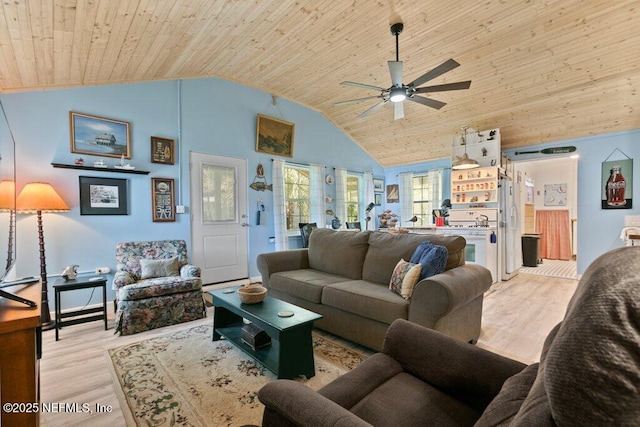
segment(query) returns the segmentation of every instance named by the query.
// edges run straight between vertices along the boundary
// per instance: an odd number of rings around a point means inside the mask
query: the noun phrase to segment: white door
[[[248,278],[247,232],[248,226],[246,210],[247,200],[246,160],[191,152],[190,157],[190,180],[192,212],[192,221],[191,225],[193,262],[202,269],[202,284],[209,284]]]

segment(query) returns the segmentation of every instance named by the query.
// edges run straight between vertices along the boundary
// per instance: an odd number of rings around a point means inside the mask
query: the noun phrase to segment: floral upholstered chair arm
[[[191,264],[187,264],[182,266],[180,270],[180,274],[181,278],[188,279],[186,278],[200,277],[201,275],[201,269],[198,267],[194,265]]]
[[[131,273],[126,271],[117,271],[114,275],[114,281],[113,279],[112,289],[116,290],[128,285],[135,283],[137,280],[135,276]]]

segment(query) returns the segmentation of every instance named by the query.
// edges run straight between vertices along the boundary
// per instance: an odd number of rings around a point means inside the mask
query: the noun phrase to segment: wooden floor
[[[40,366],[41,392],[41,401],[47,403],[88,404],[94,414],[65,412],[51,413],[41,413],[41,426],[102,426],[117,427],[125,424],[112,380],[106,349],[112,348],[212,321],[211,307],[207,319],[124,337],[114,335],[113,329],[105,331],[103,323],[95,322],[68,327],[60,331],[60,340],[56,343],[53,331],[43,332],[43,355]],[[497,284],[488,291],[485,299],[482,330],[478,346],[527,363],[538,361],[545,336],[562,318],[568,302],[578,282],[574,280],[520,274],[509,281]],[[96,404],[111,407],[111,412],[96,413]]]

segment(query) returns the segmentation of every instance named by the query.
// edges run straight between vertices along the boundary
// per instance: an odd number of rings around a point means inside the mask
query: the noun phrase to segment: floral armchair
[[[206,316],[206,310],[203,298],[199,267],[188,264],[186,244],[184,240],[165,240],[163,241],[143,241],[118,243],[116,247],[116,270],[112,286],[116,293],[115,305],[116,309],[115,330],[122,335],[129,335],[148,330],[202,318]]]

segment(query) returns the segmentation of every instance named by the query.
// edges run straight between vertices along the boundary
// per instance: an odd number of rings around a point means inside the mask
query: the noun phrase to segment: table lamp
[[[16,200],[17,213],[22,214],[37,214],[37,220],[40,255],[40,272],[42,291],[41,314],[41,322],[43,330],[51,329],[55,323],[51,320],[48,302],[48,286],[46,268],[46,262],[44,240],[42,222],[42,213],[62,212],[66,212],[70,210],[66,204],[50,184],[42,182],[33,182],[25,185]]]
[[[9,221],[8,248],[7,257],[7,262],[5,270],[8,270],[11,265],[13,258],[13,241],[15,221],[15,182],[11,180],[2,180],[0,183],[0,212],[9,212],[10,216]]]

